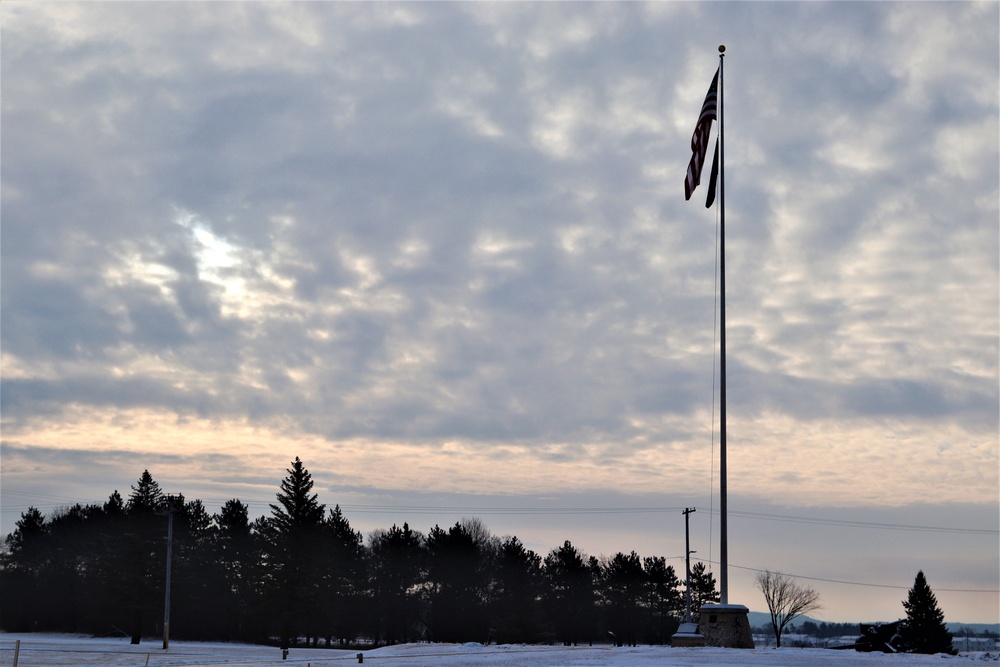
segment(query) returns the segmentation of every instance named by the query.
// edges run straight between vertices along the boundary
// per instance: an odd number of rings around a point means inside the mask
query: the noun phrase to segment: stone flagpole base
[[[703,635],[698,632],[698,625],[695,623],[681,623],[677,632],[671,638],[671,647],[700,647],[705,646],[705,639]]]
[[[708,646],[732,648],[743,648],[754,649],[754,644],[748,619],[749,610],[745,605],[708,603],[701,606],[699,617],[698,631],[704,638],[704,644]]]

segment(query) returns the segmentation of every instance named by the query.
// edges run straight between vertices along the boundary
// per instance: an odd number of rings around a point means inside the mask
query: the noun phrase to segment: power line
[[[781,572],[793,578],[854,586],[903,590],[909,590],[908,586],[869,583],[867,582],[857,582],[794,574],[785,572]],[[934,591],[946,592],[1000,594],[1000,589],[965,589],[943,588],[935,587]],[[760,573],[767,571],[765,570],[737,565],[730,563],[730,566],[738,569]]]
[[[745,518],[783,522],[799,523],[885,530],[893,530],[927,532],[996,535],[1000,534],[1000,530],[959,527],[929,526],[846,520],[817,518],[753,512],[731,511],[729,515]]]
[[[617,507],[541,507],[537,506],[515,507],[478,506],[409,505],[351,504],[339,504],[342,511],[363,514],[383,514],[387,513],[410,514],[476,514],[488,516],[512,516],[611,515],[673,513],[683,511],[684,507],[650,506]],[[730,511],[730,517],[767,521],[864,529],[994,536],[1000,535],[1000,530],[965,527],[920,525],[835,519],[745,511]],[[52,511],[76,504],[77,500],[59,496],[36,494],[27,492],[11,491],[4,495],[26,498],[48,499],[57,502],[41,503],[31,503],[36,509]],[[0,511],[6,512],[23,512],[30,506],[6,504]],[[252,508],[267,508],[271,504],[266,501],[240,501]],[[210,498],[202,502],[223,504],[231,498]],[[719,513],[717,508],[696,508],[712,515]]]
[[[600,507],[483,507],[430,505],[422,506],[407,505],[341,504],[341,510],[359,513],[450,514],[507,515],[512,516],[609,515],[666,513],[673,513],[687,509],[682,507],[644,506],[618,508]],[[757,520],[834,526],[848,528],[910,531],[980,535],[997,535],[1000,531],[991,529],[984,529],[870,522],[739,511],[731,512],[729,516]],[[37,509],[55,511],[78,503],[73,499],[57,496],[11,491],[5,495],[29,498],[42,498],[64,502],[31,504]],[[785,573],[799,579],[854,586],[900,590],[908,590],[907,586],[852,581]],[[983,590],[977,589],[935,588],[942,592],[998,594],[1000,590],[992,589]],[[269,507],[270,503],[262,501],[240,501],[249,507]],[[0,509],[4,512],[24,512],[29,505],[12,507],[8,505]],[[730,563],[730,567],[758,573],[765,570]],[[230,499],[209,498],[209,502],[218,502],[220,506]],[[699,508],[710,514],[718,513],[715,509]],[[710,557],[706,562],[718,565]]]

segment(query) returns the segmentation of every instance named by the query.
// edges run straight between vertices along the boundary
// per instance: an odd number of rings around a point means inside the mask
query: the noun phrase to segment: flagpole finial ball
[[[721,45],[717,48],[720,53],[724,53],[726,49],[725,45]]]

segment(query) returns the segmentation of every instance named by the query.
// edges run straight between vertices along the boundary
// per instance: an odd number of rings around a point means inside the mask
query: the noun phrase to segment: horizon
[[[232,497],[266,511],[291,460],[300,455],[328,508],[338,504],[363,533],[409,519],[422,532],[480,512],[494,535],[515,534],[541,554],[568,540],[589,554],[683,555],[683,507],[692,507],[692,550],[718,561],[718,398],[717,209],[703,207],[708,178],[686,202],[683,183],[698,114],[725,43],[729,601],[754,606],[753,571],[767,568],[813,579],[830,620],[888,617],[923,569],[947,618],[1000,623],[1000,6],[996,3],[317,3],[273,5],[241,2],[164,4],[0,3],[3,141],[0,145],[0,534],[8,534],[26,507],[101,501],[148,469],[164,490],[203,500],[211,513]]]
[[[583,498],[594,500],[593,495],[564,497],[558,506],[552,504],[557,498],[511,498],[493,497],[494,504],[482,505],[483,496],[465,496],[469,506],[455,500],[454,495],[408,496],[406,504],[391,506],[326,501],[331,489],[319,483],[325,476],[302,461],[315,483],[313,491],[327,513],[338,505],[354,530],[362,533],[366,546],[371,532],[405,524],[425,536],[436,524],[446,529],[465,518],[479,518],[494,537],[515,536],[542,557],[568,540],[588,557],[609,558],[618,552],[664,557],[684,582],[684,537],[683,506],[667,507],[651,504],[627,504],[629,497],[607,496],[592,505],[579,505]],[[880,581],[861,576],[846,580],[824,576],[824,570],[768,568],[766,564],[756,569],[731,561],[731,580],[735,576],[741,604],[764,603],[752,580],[759,569],[779,570],[821,593],[821,608],[808,615],[818,622],[841,623],[883,623],[906,617],[902,604],[916,574],[915,569],[909,581]],[[958,527],[924,526],[890,523],[892,515],[879,514],[880,522],[836,516],[808,516],[808,512],[778,514],[758,511],[732,510],[729,520],[737,535],[744,535],[748,527],[759,524],[804,524],[813,534],[881,531],[889,536],[916,533],[918,537],[929,534],[929,543],[942,547],[940,533],[952,533],[974,542],[992,538],[991,532]],[[825,608],[828,598],[857,597],[860,592],[869,592],[867,599],[874,600],[881,611],[857,618],[828,616]],[[928,579],[949,623],[996,625],[998,621],[961,619],[954,613],[955,601],[975,599],[982,594],[951,590],[934,584],[935,571]],[[711,540],[711,533],[718,531],[718,508],[698,507],[692,515],[691,546],[696,547]],[[77,503],[101,505],[116,490],[127,503],[132,484],[138,481],[141,471],[132,482],[108,492],[103,500],[73,501],[63,496],[49,506],[34,504],[46,516]],[[201,497],[167,485],[150,472],[164,494],[183,495],[186,501],[201,500],[209,514],[215,514],[230,497]],[[233,496],[248,506],[250,520],[269,514],[279,492],[280,478],[274,481],[271,496],[250,499]],[[693,550],[692,564],[701,561],[718,578],[718,552]],[[650,533],[646,528],[651,520],[668,522],[672,517],[674,532]],[[596,518],[611,524],[596,533],[586,530]],[[744,540],[738,539],[736,553],[741,553]],[[346,490],[349,497],[362,491]],[[580,526],[567,531],[566,525]]]

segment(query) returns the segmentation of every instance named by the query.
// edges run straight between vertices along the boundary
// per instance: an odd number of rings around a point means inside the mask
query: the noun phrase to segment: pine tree
[[[125,596],[122,607],[130,617],[132,644],[139,644],[142,637],[161,610],[163,597],[163,574],[165,567],[165,548],[166,518],[159,515],[166,506],[167,498],[148,470],[144,470],[128,499],[126,510],[127,531],[120,537],[121,561],[111,575],[120,577]]]
[[[664,643],[678,630],[679,620],[683,615],[685,610],[684,599],[680,591],[680,582],[672,565],[667,565],[665,557],[647,557],[642,560],[648,583],[646,592],[647,598],[645,605],[648,613],[649,641],[655,643]]]
[[[132,491],[129,498],[127,507],[129,514],[142,513],[152,513],[162,509],[166,499],[157,482],[153,480],[148,470],[144,470],[136,485],[131,487]]]
[[[118,518],[124,516],[126,511],[124,502],[121,496],[116,489],[109,497],[108,501],[103,504],[103,511],[106,516]]]
[[[700,561],[691,567],[691,596],[692,612],[696,614],[702,605],[708,603],[714,603],[718,602],[720,598],[716,586],[716,580],[713,574],[707,570],[705,563]]]
[[[629,555],[619,552],[604,564],[602,590],[609,631],[613,634],[613,640],[619,646],[627,645],[636,646],[640,611],[639,606],[644,597],[647,580],[639,555],[633,550]]]
[[[48,531],[45,518],[37,508],[31,505],[15,524],[15,531],[6,537],[6,542],[11,554],[15,557],[14,561],[17,565],[30,563],[31,559],[36,559],[41,552],[35,553],[37,548],[42,542]]]
[[[213,534],[213,559],[220,567],[225,587],[223,598],[224,611],[223,637],[227,639],[249,639],[249,631],[243,624],[254,600],[252,584],[253,564],[256,555],[254,542],[251,535],[248,506],[237,499],[229,499],[212,518],[217,529]]]
[[[321,585],[322,615],[317,619],[320,635],[329,641],[335,637],[343,645],[357,637],[361,630],[361,620],[365,612],[364,601],[367,580],[366,565],[362,534],[352,528],[338,504],[325,519],[322,539],[319,545],[322,551],[319,576]]]
[[[386,644],[395,644],[417,634],[413,631],[420,624],[419,593],[426,576],[426,562],[427,556],[422,535],[404,523],[402,529],[394,525],[388,531],[380,530],[373,533],[370,540],[371,568],[371,588],[373,600],[373,612],[377,635]]]
[[[310,474],[297,456],[280,485],[281,492],[277,494],[278,504],[270,504],[271,513],[265,534],[266,563],[270,571],[269,594],[281,625],[280,632],[283,642],[289,645],[295,642],[301,631],[312,632],[315,626],[312,621],[319,617],[322,604],[321,595],[322,537],[326,507],[317,501],[317,494],[311,493],[314,485]]]
[[[489,628],[486,616],[486,593],[487,583],[484,546],[462,522],[458,522],[446,531],[437,525],[427,534],[426,545],[428,552],[431,613],[431,623],[436,641],[487,641]]]
[[[32,506],[17,521],[15,531],[5,537],[5,549],[0,550],[0,590],[4,591],[0,599],[0,611],[3,621],[3,629],[7,631],[26,632],[37,628],[39,618],[44,611],[45,599],[38,595],[44,576],[44,569],[49,559],[50,543],[48,538],[49,528],[43,515],[38,509]]]
[[[280,482],[281,493],[276,495],[280,505],[271,504],[271,519],[279,532],[286,535],[292,534],[301,528],[310,531],[321,525],[325,514],[325,505],[319,503],[317,494],[310,494],[314,485],[310,474],[297,456],[292,463],[292,468],[285,471],[289,474]]]
[[[556,637],[567,646],[591,638],[594,618],[595,582],[593,565],[568,539],[561,548],[552,550],[544,560],[544,570],[548,584],[547,609],[548,617],[552,620]]]
[[[902,603],[907,613],[906,622],[901,630],[902,640],[904,649],[914,653],[931,654],[942,653],[953,654],[952,636],[945,625],[943,612],[939,608],[936,597],[929,587],[923,572],[918,571],[913,587],[909,590],[908,599]]]
[[[541,556],[526,548],[517,537],[507,537],[498,545],[493,564],[493,578],[491,596],[492,624],[496,631],[497,643],[527,643],[535,640],[541,629],[541,610],[538,603],[542,593],[543,577]]]

